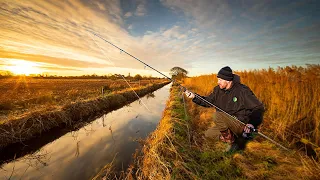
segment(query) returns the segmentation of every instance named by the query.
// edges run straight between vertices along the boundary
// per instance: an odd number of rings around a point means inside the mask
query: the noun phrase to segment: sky
[[[300,1],[286,0],[187,0],[67,0],[52,1],[32,0],[27,1],[15,0],[0,0],[0,71],[11,71],[15,73],[36,74],[44,73],[63,76],[93,74],[101,75],[114,74],[134,74],[162,76],[99,38],[94,33],[100,36],[158,70],[167,75],[172,67],[178,66],[187,70],[190,76],[215,73],[224,66],[228,66],[237,71],[268,68],[274,68],[293,65],[302,66],[309,64],[320,64],[320,1],[314,0],[304,0]]]

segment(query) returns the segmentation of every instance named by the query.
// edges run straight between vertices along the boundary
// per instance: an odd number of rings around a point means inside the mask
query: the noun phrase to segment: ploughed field
[[[0,79],[0,123],[7,120],[18,119],[31,113],[38,112],[57,110],[69,104],[93,99],[102,96],[102,88],[105,96],[111,93],[116,93],[120,91],[125,91],[131,89],[126,82],[122,79],[113,80],[109,79],[52,79],[24,77],[15,77],[13,78],[8,78]],[[146,80],[135,81],[129,81],[131,88],[141,88],[152,84],[156,84],[165,81],[161,79],[156,79]]]

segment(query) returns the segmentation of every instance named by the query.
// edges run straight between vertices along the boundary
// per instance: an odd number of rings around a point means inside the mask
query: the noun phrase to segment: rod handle
[[[180,84],[180,88],[184,93],[187,89],[187,88],[181,85]]]

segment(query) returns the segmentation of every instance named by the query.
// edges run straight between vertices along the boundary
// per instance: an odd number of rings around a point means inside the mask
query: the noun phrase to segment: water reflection
[[[158,122],[162,115],[166,102],[168,98],[170,85],[168,85],[163,88],[155,92],[148,97],[146,96],[141,100],[148,106],[149,111],[137,101],[132,103],[128,106],[122,108],[105,115],[98,119],[89,123],[79,130],[68,133],[52,142],[46,145],[36,152],[18,159],[10,163],[2,165],[0,172],[0,179],[21,179],[88,179],[93,177],[102,168],[116,157],[114,161],[117,170],[125,170],[131,159],[132,154],[139,145],[137,139],[146,137],[149,133],[155,129]]]

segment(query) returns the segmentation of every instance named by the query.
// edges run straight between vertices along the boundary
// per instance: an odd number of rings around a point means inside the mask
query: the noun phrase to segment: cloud
[[[120,0],[109,0],[105,1],[93,1],[91,2],[97,6],[91,7],[95,10],[98,10],[103,14],[107,13],[108,15],[107,19],[108,18],[115,22],[119,24],[123,24],[122,15],[123,14],[120,3]],[[90,1],[86,2],[87,1],[84,1],[85,5],[90,7]]]
[[[169,38],[175,38],[180,39],[188,37],[184,34],[180,34],[180,28],[179,26],[175,26],[170,29],[165,30],[162,34],[163,34],[164,37]]]
[[[32,62],[43,63],[59,66],[64,67],[84,68],[95,67],[107,67],[111,65],[84,61],[75,60],[66,58],[60,58],[48,56],[39,55],[29,54],[20,53],[16,52],[12,52],[4,51],[0,50],[0,58],[4,59],[7,61],[9,61],[9,59],[14,59],[27,60]]]
[[[188,18],[188,23],[199,30],[193,34],[198,34],[197,41],[188,41],[194,45],[184,49],[185,53],[195,52],[199,53],[196,63],[205,64],[210,59],[214,59],[216,64],[219,60],[232,63],[236,61],[239,68],[239,64],[256,63],[265,65],[269,63],[282,62],[288,63],[292,58],[292,63],[297,62],[297,57],[302,61],[308,59],[309,63],[312,59],[306,57],[311,56],[315,58],[312,62],[318,57],[320,57],[319,48],[319,30],[315,16],[319,13],[309,1],[292,2],[288,4],[283,4],[276,1],[234,1],[231,3],[227,1],[211,0],[198,1],[184,0],[186,1],[161,0],[162,4],[171,9],[177,14],[182,14]],[[186,39],[192,39],[196,36],[191,36]],[[167,35],[174,36],[173,32]],[[196,64],[188,61],[193,66]],[[308,40],[313,39],[313,41]]]
[[[103,59],[92,56],[88,48],[88,42],[84,41],[89,37],[87,32],[84,30],[89,29],[94,30],[100,28],[91,23],[93,18],[95,22],[107,26],[110,31],[119,31],[119,27],[113,24],[111,19],[107,20],[103,19],[99,15],[95,15],[90,9],[83,8],[84,5],[73,1],[72,7],[67,4],[53,4],[45,3],[41,6],[35,3],[18,1],[18,2],[11,1],[13,2],[1,4],[6,11],[2,11],[6,20],[1,27],[2,36],[0,37],[1,41],[0,47],[10,51],[51,56],[54,57],[61,57],[86,61],[106,62]],[[52,8],[56,6],[56,9]]]
[[[40,68],[44,71],[51,71],[55,72],[60,71],[82,71],[81,69],[73,68],[61,67],[57,66],[59,67],[51,66],[41,66]]]
[[[107,10],[106,9],[105,6],[101,3],[97,1],[95,2],[99,9],[103,11]]]
[[[199,65],[204,65],[203,69],[208,68],[208,64],[215,66],[227,63],[247,64],[275,62],[283,60],[284,62],[296,56],[304,60],[312,61],[310,57],[319,57],[319,38],[320,26],[316,18],[316,10],[305,11],[309,3],[292,3],[284,5],[280,5],[273,1],[235,1],[231,3],[227,1],[213,0],[195,1],[187,0],[183,1],[161,0],[162,4],[173,11],[175,16],[179,17],[177,22],[162,21],[160,16],[157,29],[143,29],[135,26],[133,19],[144,20],[148,22],[154,18],[151,11],[147,7],[147,1],[135,1],[133,9],[123,11],[120,0],[98,1],[9,1],[0,1],[0,12],[1,20],[0,33],[0,58],[15,58],[38,62],[47,63],[55,67],[75,69],[80,69],[84,72],[103,72],[110,68],[121,70],[128,68],[138,71],[144,68],[142,64],[129,57],[101,39],[90,33],[94,32],[159,70],[166,71],[174,66],[180,66],[185,68],[200,67]],[[130,29],[146,31],[134,37]],[[144,16],[143,18],[127,18],[132,16]],[[150,16],[146,15],[149,10]],[[154,5],[150,3],[150,8]]]
[[[132,12],[127,12],[124,16],[127,18],[132,16],[133,15]]]
[[[146,15],[147,11],[146,6],[146,2],[145,0],[141,0],[137,2],[139,2],[139,4],[137,6],[136,10],[134,14],[137,16],[142,16]]]
[[[176,59],[176,64],[183,65],[183,56],[177,55],[171,51],[173,42],[167,43],[167,39],[162,37],[158,39],[149,39],[144,36],[140,37],[133,37],[123,28],[122,19],[114,20],[121,17],[122,11],[117,1],[112,5],[108,5],[109,2],[102,2],[90,4],[77,1],[64,2],[58,1],[47,2],[29,1],[5,1],[0,3],[0,15],[4,17],[0,29],[1,33],[0,40],[0,58],[13,58],[45,63],[62,68],[89,68],[99,68],[103,69],[109,67],[125,68],[128,67],[139,70],[144,68],[142,64],[134,60],[102,40],[87,31],[92,31],[99,34],[102,37],[154,66],[159,70],[166,71],[172,67],[172,59]],[[153,43],[152,49],[148,44]],[[183,35],[179,38],[183,40]]]
[[[207,0],[197,1],[187,0],[183,1],[169,0],[161,0],[162,3],[166,6],[177,11],[181,11],[188,17],[194,20],[196,24],[201,26],[208,27],[222,23],[232,15],[231,10],[227,2],[222,0]]]

